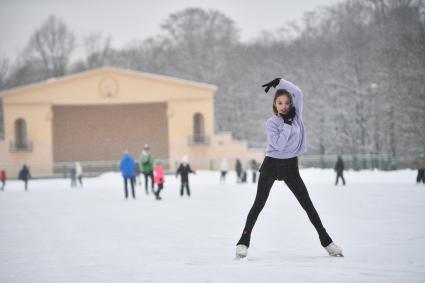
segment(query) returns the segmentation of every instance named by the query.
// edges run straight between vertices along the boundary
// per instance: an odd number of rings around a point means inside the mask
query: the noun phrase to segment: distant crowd
[[[137,162],[128,151],[125,151],[121,160],[119,168],[123,178],[124,184],[124,195],[126,199],[129,197],[129,188],[131,191],[131,196],[135,199],[136,197],[135,184],[142,184],[141,175],[143,174],[144,178],[145,192],[147,196],[151,192],[156,200],[162,200],[160,194],[164,187],[165,177],[163,164],[159,160],[155,161],[154,157],[151,153],[149,144],[145,144]],[[234,170],[236,173],[236,183],[248,183],[248,170],[252,172],[251,181],[257,183],[257,175],[260,165],[255,159],[250,160],[244,167],[240,159],[236,159]],[[180,196],[186,195],[190,198],[191,193],[189,181],[189,174],[196,174],[189,164],[187,156],[183,156],[180,163],[177,168],[175,175],[180,178],[181,183],[180,190]],[[75,162],[74,166],[69,169],[70,188],[83,187],[83,168],[80,162]],[[416,183],[420,183],[425,184],[425,153],[420,153],[415,161],[415,166],[417,170]],[[347,185],[344,176],[345,165],[341,156],[338,156],[334,168],[336,175],[335,185],[336,187],[341,179],[343,186]],[[28,192],[28,183],[31,178],[30,168],[24,163],[18,174],[18,179],[24,182],[24,189]],[[226,176],[229,170],[229,161],[224,157],[220,162],[219,167],[220,174],[219,179],[222,185],[226,182]],[[5,190],[7,178],[6,172],[3,168],[0,172],[1,191]]]

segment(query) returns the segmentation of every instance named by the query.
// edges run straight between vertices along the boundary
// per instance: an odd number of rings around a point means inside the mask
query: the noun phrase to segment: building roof
[[[104,72],[112,71],[126,75],[139,76],[145,78],[155,79],[186,85],[209,90],[213,91],[217,91],[217,86],[210,84],[203,83],[182,79],[172,77],[168,76],[149,73],[137,71],[106,66],[99,68],[85,71],[78,73],[73,74],[58,78],[50,78],[46,80],[13,88],[1,91],[0,92],[0,97],[5,97],[17,93],[24,92],[29,89],[34,88],[41,88],[57,84],[63,82],[97,74]]]

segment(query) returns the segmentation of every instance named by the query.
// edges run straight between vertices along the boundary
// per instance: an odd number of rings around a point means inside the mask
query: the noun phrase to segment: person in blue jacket
[[[132,194],[133,199],[136,199],[134,186],[136,169],[136,167],[135,169],[136,163],[132,156],[130,155],[128,151],[125,151],[123,156],[120,162],[120,170],[122,174],[124,181],[125,198],[127,199],[128,197],[128,191],[127,187],[128,182],[130,183]]]

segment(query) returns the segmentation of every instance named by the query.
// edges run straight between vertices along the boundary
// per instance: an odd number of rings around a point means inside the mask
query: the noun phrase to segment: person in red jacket
[[[6,182],[7,177],[6,176],[6,172],[5,170],[1,170],[0,173],[0,180],[2,183],[2,185],[1,190],[4,191],[4,189]]]
[[[154,176],[154,182],[157,186],[157,191],[153,194],[155,194],[157,200],[161,200],[160,193],[163,188],[163,185],[165,181],[163,167],[160,161],[157,161],[157,165],[155,167],[153,172]]]

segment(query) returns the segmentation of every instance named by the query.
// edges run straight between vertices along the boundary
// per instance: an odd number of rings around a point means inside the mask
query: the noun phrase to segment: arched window
[[[204,116],[200,113],[196,113],[193,117],[193,142],[196,143],[205,143],[204,121]]]
[[[26,121],[24,119],[20,118],[15,121],[15,148],[18,150],[23,150],[27,149],[28,146],[27,129]]]

